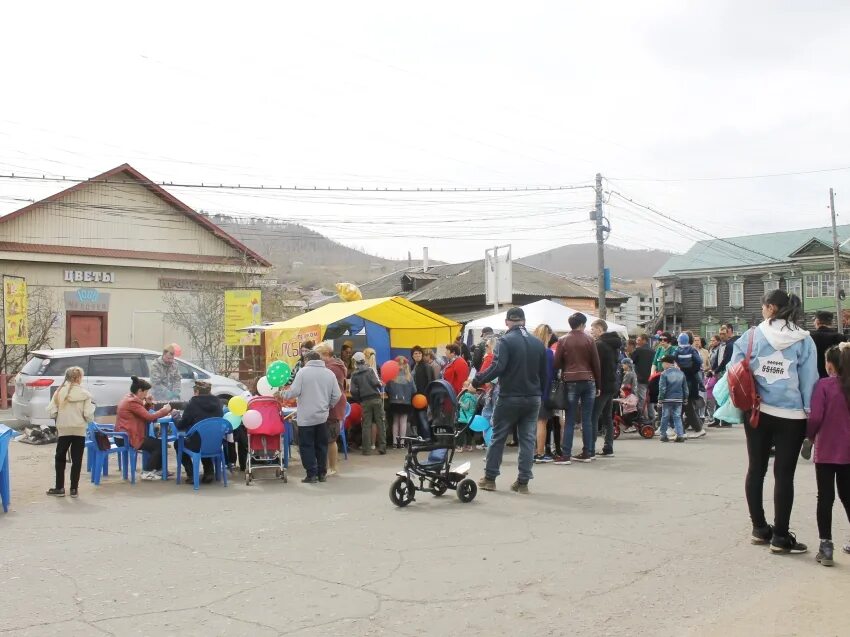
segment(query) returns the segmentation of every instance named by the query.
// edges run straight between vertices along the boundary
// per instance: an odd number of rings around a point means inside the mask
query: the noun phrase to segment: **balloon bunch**
[[[242,396],[234,396],[228,402],[228,407],[229,411],[224,417],[231,425],[234,430],[241,424],[249,430],[257,429],[262,423],[262,414],[255,410],[249,410],[248,402]]]
[[[257,383],[257,393],[263,396],[270,396],[274,395],[276,389],[285,385],[291,379],[291,369],[288,363],[281,361],[275,361],[268,366],[266,375],[260,378]]]

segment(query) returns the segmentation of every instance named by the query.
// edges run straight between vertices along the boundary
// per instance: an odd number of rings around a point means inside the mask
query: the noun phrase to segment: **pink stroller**
[[[275,468],[276,478],[287,482],[285,455],[282,443],[286,428],[277,399],[271,397],[259,396],[252,398],[249,402],[249,409],[257,411],[262,415],[262,424],[256,429],[247,431],[248,441],[248,450],[246,470],[245,475],[246,485],[251,485],[254,479],[254,471],[258,469]]]

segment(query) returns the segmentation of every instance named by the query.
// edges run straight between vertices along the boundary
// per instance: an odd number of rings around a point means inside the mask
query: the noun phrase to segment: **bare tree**
[[[57,326],[60,314],[60,310],[55,296],[49,289],[39,286],[28,286],[28,318],[29,342],[28,346],[18,345],[7,345],[0,350],[0,369],[11,375],[17,374],[23,366],[27,359],[28,352],[39,349],[52,348],[52,331]],[[2,310],[3,300],[0,294],[0,316],[2,316]],[[0,321],[0,329],[2,329],[2,321]]]

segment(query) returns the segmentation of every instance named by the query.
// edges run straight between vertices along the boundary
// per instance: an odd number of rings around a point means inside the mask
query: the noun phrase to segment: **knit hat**
[[[678,337],[678,344],[681,346],[685,346],[690,344],[690,340],[688,335],[685,333],[681,333]]]
[[[352,357],[352,360],[356,363],[365,363],[366,361],[365,355],[361,352],[355,352]]]

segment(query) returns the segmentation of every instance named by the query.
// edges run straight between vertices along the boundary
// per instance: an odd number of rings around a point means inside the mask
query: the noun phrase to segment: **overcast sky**
[[[722,236],[829,225],[828,187],[836,187],[839,219],[850,223],[850,170],[767,178],[704,180],[850,167],[850,3],[845,1],[643,2],[351,2],[289,3],[178,2],[137,4],[13,2],[4,7],[0,59],[4,60],[0,120],[0,173],[91,176],[127,161],[155,181],[358,187],[429,187],[589,185],[598,171],[608,179],[604,185],[688,224]],[[439,194],[256,193],[173,188],[173,193],[197,209],[243,215],[274,216],[301,222],[340,241],[394,258],[429,247],[433,258],[452,261],[480,257],[489,245],[511,243],[516,256],[592,239],[592,189],[537,193]],[[684,250],[700,234],[611,197],[606,207],[614,245]],[[0,214],[62,187],[0,179]]]

